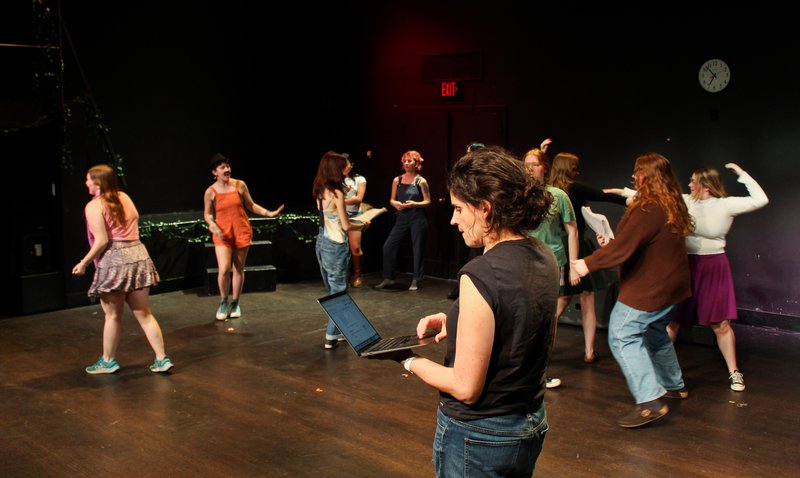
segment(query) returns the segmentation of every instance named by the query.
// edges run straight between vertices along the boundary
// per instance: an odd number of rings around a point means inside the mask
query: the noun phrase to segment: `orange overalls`
[[[224,239],[215,234],[212,234],[212,239],[215,246],[225,246],[234,249],[240,249],[250,246],[252,242],[252,228],[239,194],[235,180],[231,179],[232,187],[231,191],[224,193],[220,193],[211,186],[215,193],[215,221],[218,227],[223,231]]]

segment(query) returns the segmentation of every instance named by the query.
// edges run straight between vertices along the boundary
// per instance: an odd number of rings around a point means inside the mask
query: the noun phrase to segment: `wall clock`
[[[715,93],[722,91],[728,84],[730,80],[730,70],[728,66],[723,60],[717,59],[712,59],[705,62],[700,68],[698,77],[701,86],[708,92]]]

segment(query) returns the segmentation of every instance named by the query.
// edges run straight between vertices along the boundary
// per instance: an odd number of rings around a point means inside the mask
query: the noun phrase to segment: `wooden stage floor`
[[[279,284],[277,292],[245,294],[242,301],[243,318],[224,323],[213,320],[217,299],[189,291],[160,294],[150,298],[175,367],[171,374],[157,375],[146,369],[154,358],[138,325],[128,312],[118,359],[122,369],[114,375],[89,376],[82,370],[100,355],[103,317],[99,305],[0,320],[0,477],[423,477],[432,476],[431,447],[435,426],[437,393],[394,363],[359,359],[345,343],[333,351],[322,350],[325,318],[315,299],[325,294],[321,282]],[[633,404],[623,378],[608,350],[605,331],[598,331],[599,363],[583,364],[581,328],[562,324],[549,372],[565,383],[545,396],[550,427],[536,470],[537,477],[800,477],[800,333],[744,326],[736,327],[740,360],[748,389],[741,394],[728,390],[724,362],[716,347],[679,343],[678,352],[691,397],[683,402],[670,401],[671,413],[649,427],[633,430],[618,428],[615,420]],[[420,291],[379,292],[368,287],[352,290],[353,296],[381,332],[389,335],[412,333],[419,316],[448,309],[451,281],[425,280]],[[422,355],[441,360],[443,345],[422,348]],[[378,276],[368,276],[366,286],[379,282]]]

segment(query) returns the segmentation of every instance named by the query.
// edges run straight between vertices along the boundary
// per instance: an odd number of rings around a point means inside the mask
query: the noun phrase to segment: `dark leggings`
[[[408,232],[410,231],[413,251],[414,279],[421,280],[424,274],[424,255],[427,237],[428,223],[424,210],[415,208],[397,214],[395,224],[383,246],[383,277],[387,279],[394,279],[399,248]]]

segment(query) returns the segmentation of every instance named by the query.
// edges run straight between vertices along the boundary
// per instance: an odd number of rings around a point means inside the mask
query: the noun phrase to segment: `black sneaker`
[[[324,348],[327,350],[333,349],[334,348],[338,346],[338,340],[326,340],[324,344]]]

